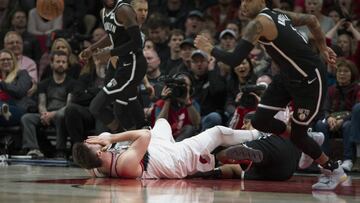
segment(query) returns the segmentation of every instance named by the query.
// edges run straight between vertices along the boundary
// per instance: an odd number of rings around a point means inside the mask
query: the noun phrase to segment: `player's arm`
[[[210,54],[215,57],[219,61],[221,61],[230,66],[234,67],[240,64],[248,55],[254,47],[260,37],[264,35],[264,30],[271,29],[275,29],[273,24],[270,23],[270,20],[263,16],[257,16],[254,20],[250,21],[246,27],[245,27],[243,36],[238,43],[234,51],[232,52],[227,52],[213,46],[204,36],[198,35],[195,41],[195,46],[200,49]]]
[[[142,51],[142,40],[140,28],[137,22],[136,14],[134,10],[128,5],[125,4],[117,8],[116,15],[116,19],[117,17],[118,22],[122,22],[128,34],[131,38],[128,42],[118,47],[114,47],[110,52],[111,57],[112,56],[121,56],[129,54],[131,52],[136,53],[140,51]]]
[[[290,17],[294,26],[299,26],[306,25],[310,31],[312,35],[315,42],[316,46],[320,52],[323,56],[327,63],[331,64],[335,64],[336,62],[336,54],[332,49],[327,46],[326,41],[325,35],[321,29],[320,23],[319,22],[317,18],[313,15],[300,13],[296,13],[292,12],[279,10],[279,12],[281,12],[285,14]]]
[[[284,11],[279,9],[274,9],[285,14],[289,17],[291,18],[293,26],[307,26],[313,37],[315,41],[317,48],[321,51],[325,50],[327,48],[325,35],[321,29],[320,23],[319,22],[315,15],[301,13],[297,13],[288,11]]]
[[[128,178],[139,177],[141,174],[141,167],[140,163],[147,150],[150,140],[150,130],[140,129],[142,130],[137,130],[127,131],[122,133],[112,134],[101,136],[91,136],[85,141],[88,143],[95,144],[99,144],[105,147],[103,149],[107,148],[110,144],[125,141],[131,141],[132,143],[128,149],[122,154],[117,162],[117,169],[121,176],[128,177]]]

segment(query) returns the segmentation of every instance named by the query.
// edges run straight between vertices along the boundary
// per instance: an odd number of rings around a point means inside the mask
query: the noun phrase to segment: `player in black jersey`
[[[321,150],[319,146],[314,140],[307,136],[307,129],[320,110],[323,102],[326,90],[325,71],[325,66],[317,53],[313,52],[308,42],[293,26],[307,25],[312,34],[318,49],[328,63],[334,64],[336,60],[336,55],[330,48],[326,46],[324,34],[322,32],[318,21],[315,16],[306,14],[288,12],[277,10],[271,10],[265,5],[270,1],[260,0],[243,0],[241,3],[241,11],[243,15],[250,18],[251,20],[244,30],[242,38],[235,49],[232,53],[222,51],[212,45],[206,37],[199,35],[195,40],[195,46],[212,55],[218,60],[222,61],[233,67],[241,63],[253,48],[256,43],[261,43],[265,48],[267,52],[280,67],[280,74],[276,76],[265,92],[261,100],[252,123],[254,127],[260,131],[278,134],[286,133],[286,125],[282,122],[274,118],[275,114],[286,106],[291,100],[294,104],[294,113],[291,120],[291,140],[297,147],[310,156],[323,167],[323,173],[319,182],[313,185],[313,189],[320,189],[329,190],[333,189],[340,183],[346,180],[347,176],[337,162],[330,160]]]
[[[136,119],[136,128],[145,125],[144,113],[141,105],[137,99],[137,87],[143,79],[146,72],[147,64],[142,52],[143,42],[142,36],[137,19],[136,13],[131,5],[122,0],[103,0],[104,8],[101,12],[104,28],[108,34],[85,50],[80,55],[81,58],[86,60],[93,55],[100,58],[108,54],[117,58],[115,71],[107,71],[112,75],[107,75],[107,78],[111,77],[105,86],[92,101],[90,105],[90,110],[96,118],[100,119],[104,123],[114,132],[121,128],[121,124],[114,114],[114,111],[118,113],[122,105],[127,105],[127,109],[131,109],[131,115],[132,119]],[[115,110],[108,108],[112,103]]]

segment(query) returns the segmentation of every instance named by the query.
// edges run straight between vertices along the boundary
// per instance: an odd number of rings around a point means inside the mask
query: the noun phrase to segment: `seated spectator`
[[[140,84],[140,90],[141,98],[145,114],[145,117],[149,118],[153,103],[161,97],[161,92],[163,88],[163,85],[158,81],[162,74],[160,70],[160,63],[161,63],[160,59],[155,50],[151,49],[152,50],[143,50],[145,59],[146,57],[147,64],[147,68],[146,77],[151,86],[153,87],[155,91],[153,95],[149,94],[149,92],[145,84],[144,83]]]
[[[188,13],[184,26],[185,28],[185,36],[188,37],[194,38],[202,29],[204,25],[203,20],[204,22],[204,17],[202,12],[197,10],[193,10]]]
[[[319,22],[321,27],[321,30],[325,33],[326,33],[333,28],[335,24],[333,20],[329,17],[322,14],[323,2],[323,0],[305,0],[305,12],[309,14],[315,15]],[[312,38],[311,34],[309,30],[306,26],[303,26],[296,29],[300,30],[298,31],[301,33],[306,37],[309,39],[310,38]]]
[[[62,29],[63,19],[62,21],[63,16],[61,15],[53,20],[49,21],[41,17],[38,13],[36,7],[29,11],[28,18],[28,32],[34,35],[40,36],[47,35],[56,30]]]
[[[165,85],[162,90],[161,95],[162,99],[158,100],[155,104],[152,113],[151,118],[152,126],[154,126],[156,120],[160,118],[166,119],[170,124],[174,139],[177,141],[181,141],[194,135],[200,124],[200,110],[199,106],[192,98],[193,91],[192,82],[192,76],[185,72],[181,73],[178,73],[170,77],[166,77],[162,79]]]
[[[26,70],[32,79],[32,86],[28,91],[28,96],[31,96],[36,92],[38,80],[38,72],[36,63],[32,59],[28,57],[23,55],[23,40],[20,34],[14,31],[10,31],[5,35],[4,42],[4,46],[5,48],[10,50],[16,55],[20,69],[25,70]]]
[[[77,85],[75,80],[67,76],[66,71],[68,67],[68,54],[59,50],[53,52],[51,58],[51,65],[53,72],[52,76],[39,83],[38,94],[38,109],[39,113],[29,113],[24,115],[21,119],[21,123],[23,127],[23,150],[28,152],[26,154],[36,157],[43,157],[44,155],[40,150],[37,138],[37,128],[42,126],[43,127],[55,126],[56,132],[56,157],[61,158],[65,158],[66,138],[63,137],[64,133],[60,131],[64,128],[59,127],[64,124],[64,113],[66,105],[70,104],[72,88]]]
[[[254,74],[253,69],[254,68],[249,58],[247,58],[238,66],[233,69],[230,79],[227,83],[227,96],[225,108],[225,113],[230,119],[236,111],[236,117],[239,116],[238,111],[246,109],[243,113],[240,120],[236,119],[236,123],[242,124],[242,118],[247,112],[254,111],[258,102],[254,102],[253,97],[250,93],[254,91],[249,92],[247,87],[254,86],[256,83],[257,76]],[[240,129],[241,126],[234,128],[233,123],[230,127],[236,129]]]
[[[343,53],[344,57],[345,57],[355,63],[359,71],[360,69],[360,32],[356,29],[355,29],[353,25],[350,21],[346,21],[345,19],[341,19],[330,31],[326,33],[326,34],[327,41],[331,41],[337,33],[338,37],[336,43],[341,49]]]
[[[96,95],[99,91],[104,85],[105,74],[106,64],[98,60],[91,58],[88,62],[84,67],[79,77],[79,83],[77,87],[74,87],[72,94],[72,102],[66,106],[65,113],[65,125],[61,125],[62,128],[65,128],[60,132],[64,133],[63,137],[69,136],[71,139],[71,143],[73,144],[84,141],[90,133],[99,132],[105,129],[101,122],[94,117],[89,110],[89,105],[91,101]]]
[[[214,19],[216,24],[217,32],[221,32],[224,28],[225,29],[226,22],[235,19],[236,15],[237,8],[233,5],[233,1],[231,0],[219,0],[218,3],[218,4],[212,6],[207,9],[206,11],[208,15],[213,16]]]
[[[17,63],[17,59],[13,52],[9,50],[4,49],[0,51],[0,126],[15,126],[20,124],[21,117],[30,107],[35,105],[35,102],[30,99],[27,95],[27,91],[32,87],[32,81],[26,70],[20,70],[19,64]]]
[[[338,59],[336,71],[336,84],[328,88],[327,95],[324,106],[325,114],[325,118],[322,120],[318,120],[315,125],[315,131],[322,132],[325,136],[325,140],[322,147],[325,153],[329,155],[331,151],[329,142],[330,138],[338,136],[343,137],[344,149],[344,162],[342,166],[345,170],[350,171],[352,167],[352,161],[355,150],[353,141],[349,140],[355,139],[360,133],[356,131],[359,129],[358,124],[359,126],[358,120],[354,120],[351,118],[358,118],[360,113],[359,105],[354,105],[360,102],[360,86],[355,82],[358,74],[356,67],[352,62],[344,59]]]
[[[17,1],[4,0],[0,0],[0,30],[5,30],[9,29],[10,25],[9,24],[11,17],[11,13],[12,15],[13,11],[16,7],[16,5]]]
[[[161,14],[157,13],[153,13],[153,14],[149,16],[146,26],[148,29],[148,38],[154,43],[156,51],[160,57],[161,61],[165,61],[169,58],[170,54],[170,50],[168,45],[169,35],[170,26],[168,20]]]
[[[182,61],[178,66],[174,67],[173,67],[169,70],[169,74],[172,75],[176,73],[183,72],[190,72],[191,70],[191,55],[194,50],[195,50],[193,38],[185,38],[180,44],[180,56]]]
[[[3,38],[8,31],[14,31],[18,32],[21,36],[23,40],[23,54],[28,57],[32,59],[37,63],[39,62],[42,53],[40,48],[39,43],[35,36],[31,34],[27,31],[27,15],[25,11],[23,10],[18,9],[14,11],[14,12],[11,16],[10,26],[11,26],[9,30],[4,30],[0,32],[0,38]],[[0,41],[0,47],[3,47],[3,41]]]
[[[201,107],[201,125],[202,131],[212,127],[216,125],[221,125],[226,122],[224,114],[224,109],[226,98],[226,82],[224,78],[219,75],[219,71],[214,58],[211,58],[205,53],[200,50],[194,50],[191,56],[191,68],[192,74],[194,78],[194,85],[195,89],[194,94],[194,99],[198,102]]]
[[[216,46],[222,50],[229,52],[231,52],[235,49],[237,37],[235,32],[234,31],[229,29],[226,29],[222,31],[219,36],[219,44]],[[220,75],[225,78],[227,78],[229,75],[231,71],[231,67],[230,66],[219,61],[217,64],[219,66],[220,70]]]
[[[168,45],[170,48],[170,57],[165,61],[161,64],[161,72],[163,75],[167,75],[171,69],[172,68],[177,66],[181,64],[182,60],[180,54],[181,50],[180,45],[184,39],[184,35],[183,31],[176,29],[170,32],[169,40]]]
[[[77,79],[79,76],[81,70],[81,66],[79,63],[78,58],[74,53],[73,55],[72,49],[69,43],[63,38],[56,38],[52,44],[51,48],[51,52],[53,52],[57,50],[60,50],[64,52],[68,55],[69,65],[68,69],[65,71],[67,71],[67,75],[75,79]],[[41,63],[39,70],[40,80],[42,80],[46,79],[52,75],[52,70],[49,64],[50,64],[50,55],[48,55],[52,53],[46,53],[42,56]]]

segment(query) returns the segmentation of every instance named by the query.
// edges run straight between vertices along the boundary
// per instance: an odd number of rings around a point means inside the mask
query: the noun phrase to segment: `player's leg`
[[[290,102],[291,98],[286,89],[280,76],[275,76],[272,82],[266,90],[262,97],[257,109],[254,117],[251,122],[253,127],[258,130],[267,133],[271,133],[279,135],[285,132],[286,128],[286,124],[282,121],[278,119],[274,118],[275,114],[280,111],[284,111],[289,102]]]

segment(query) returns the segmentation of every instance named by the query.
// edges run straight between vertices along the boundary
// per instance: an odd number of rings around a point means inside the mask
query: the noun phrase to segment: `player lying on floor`
[[[217,155],[217,159],[225,164],[211,171],[205,172],[198,172],[190,177],[217,178],[241,178],[255,180],[265,180],[282,181],[291,178],[298,167],[303,169],[309,167],[313,161],[310,157],[299,151],[289,138],[281,136],[266,133],[258,132],[259,138],[251,141],[229,147],[221,151]],[[250,122],[255,113],[251,112],[245,115],[243,129],[246,130],[253,131],[254,129]],[[308,136],[312,137],[320,146],[324,139],[324,135],[322,133],[314,132],[308,132]]]
[[[255,140],[264,135],[256,130],[235,130],[221,126],[217,126],[207,130],[195,136],[179,142],[175,142],[172,135],[170,126],[165,119],[159,119],[152,130],[135,130],[117,134],[103,133],[99,136],[90,137],[86,142],[74,145],[73,152],[73,156],[75,163],[89,171],[94,177],[112,177],[135,178],[182,178],[194,175],[199,172],[209,172],[214,171],[215,163],[214,157],[211,153],[217,146],[229,146],[244,143],[250,141]],[[248,159],[260,163],[264,161],[268,161],[267,154],[263,160],[263,154],[268,152],[244,146],[240,147],[229,148],[229,152],[234,152],[238,155],[237,159],[233,156],[229,158],[239,160]],[[292,175],[293,171],[295,170],[298,158],[292,162],[292,158],[295,156],[295,149],[284,145],[288,153],[279,153],[284,157],[293,152],[294,155],[285,159],[290,161],[287,166],[288,174]],[[113,143],[118,143],[125,141],[132,141],[129,146],[120,145],[110,148]],[[278,142],[285,142],[283,138],[272,138],[267,140],[274,140]],[[290,176],[282,174],[279,180],[287,179]],[[221,156],[222,162],[229,162],[226,157]],[[252,141],[261,143],[262,138],[258,141]],[[276,168],[280,169],[281,164]],[[229,175],[224,175],[224,177],[229,177]],[[218,168],[215,173],[219,172]]]

